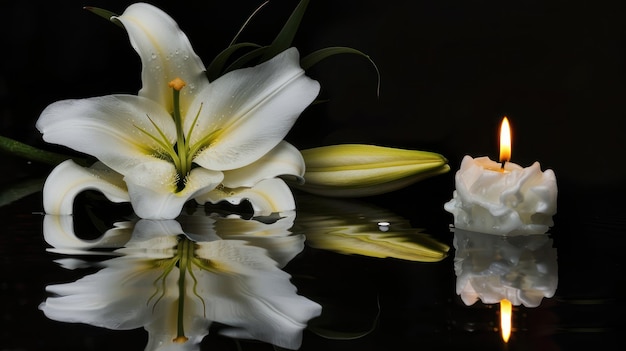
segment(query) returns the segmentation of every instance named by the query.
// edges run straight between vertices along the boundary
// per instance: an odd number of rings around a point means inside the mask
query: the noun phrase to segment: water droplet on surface
[[[389,231],[390,227],[390,222],[385,221],[381,221],[377,223],[380,231],[385,232]]]

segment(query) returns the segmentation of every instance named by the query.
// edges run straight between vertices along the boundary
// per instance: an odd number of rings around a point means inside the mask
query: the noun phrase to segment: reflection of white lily
[[[253,199],[256,185],[265,180],[264,186],[279,195],[266,200],[268,192],[263,189],[262,202],[255,208],[266,213],[294,209],[290,190],[275,176],[288,174],[300,177],[304,171],[304,163],[298,150],[282,140],[300,114],[315,98],[319,90],[319,84],[305,76],[299,65],[299,56],[296,49],[289,49],[260,65],[230,72],[210,83],[206,77],[204,65],[194,52],[187,37],[167,14],[150,5],[139,3],[129,6],[122,15],[114,18],[123,24],[129,35],[131,44],[141,57],[143,86],[138,95],[114,95],[53,103],[44,110],[36,125],[46,141],[63,145],[94,156],[113,171],[108,177],[100,177],[101,170],[84,169],[69,161],[62,164],[48,179],[44,188],[45,210],[53,214],[69,214],[72,210],[71,203],[76,193],[89,188],[99,189],[113,201],[130,201],[137,215],[143,218],[175,218],[186,201],[193,199],[215,202],[224,199],[236,202],[249,195],[244,189],[251,189]]]
[[[302,332],[308,320],[320,314],[321,306],[297,294],[288,274],[283,271],[271,256],[272,238],[278,239],[278,254],[288,242],[293,244],[292,257],[303,248],[304,237],[300,235],[292,236],[281,220],[270,224],[253,221],[267,234],[265,244],[270,250],[251,245],[242,234],[237,240],[222,240],[214,224],[219,220],[224,230],[231,223],[238,227],[242,225],[241,219],[219,219],[211,217],[190,216],[182,223],[172,220],[161,221],[141,220],[135,225],[131,239],[114,253],[122,256],[102,262],[103,269],[72,283],[47,286],[47,290],[56,295],[48,298],[40,307],[49,318],[60,321],[85,323],[112,329],[130,329],[143,327],[150,333],[146,350],[196,350],[214,320],[227,326],[219,332],[226,335],[239,338],[252,338],[295,350],[301,345]],[[95,248],[84,244],[71,233],[59,231],[54,216],[43,224],[56,227],[47,231],[46,241],[60,244],[64,248]],[[194,233],[188,235],[183,226],[193,227]]]

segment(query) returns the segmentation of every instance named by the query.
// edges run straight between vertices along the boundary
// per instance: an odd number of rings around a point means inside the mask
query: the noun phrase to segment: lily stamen
[[[180,111],[180,90],[187,84],[180,78],[176,78],[169,82],[167,86],[173,88],[173,110],[172,114],[174,119],[177,135],[176,151],[180,162],[177,166],[177,171],[181,181],[185,179],[191,170],[191,162],[189,162],[188,154],[189,148],[184,134],[182,117]],[[184,184],[180,184],[180,180],[179,182],[178,187],[180,191],[184,187]]]
[[[168,87],[172,88],[175,90],[180,91],[186,84],[186,82],[182,80],[183,79],[176,77],[178,78],[176,78],[168,83]]]

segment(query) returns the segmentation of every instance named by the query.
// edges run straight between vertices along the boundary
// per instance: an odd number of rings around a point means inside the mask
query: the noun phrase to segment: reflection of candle
[[[553,240],[547,235],[530,235],[511,237],[506,237],[467,231],[455,227],[453,240],[454,250],[454,267],[456,278],[456,292],[461,298],[462,302],[469,306],[479,301],[487,305],[500,304],[500,330],[505,343],[512,332],[512,306],[538,307],[543,299],[554,296],[558,282],[557,250],[553,246]]]
[[[508,342],[511,332],[512,309],[512,305],[510,301],[506,299],[500,300],[500,317],[501,321],[500,322],[501,336],[505,343]]]
[[[465,304],[469,306],[480,300],[485,304],[495,304],[505,299],[509,301],[516,306],[523,305],[529,308],[539,306],[543,298],[553,297],[558,283],[557,251],[553,246],[553,240],[547,235],[530,235],[514,237],[504,237],[455,229],[453,242],[454,248],[454,269],[457,277],[456,286],[456,292]]]
[[[526,169],[509,161],[511,153],[511,137],[508,122],[505,116],[501,130],[501,164],[486,157],[473,158],[465,155],[455,178],[456,189],[451,200],[444,205],[445,210],[454,214],[454,227],[477,232],[506,235],[535,234],[545,233],[553,223],[552,218],[556,211],[557,184],[553,170],[542,172],[538,161]]]

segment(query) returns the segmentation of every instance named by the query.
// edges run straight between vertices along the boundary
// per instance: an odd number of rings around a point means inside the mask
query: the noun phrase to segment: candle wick
[[[501,170],[504,170],[506,162],[508,161],[504,160],[503,160],[501,164]]]

